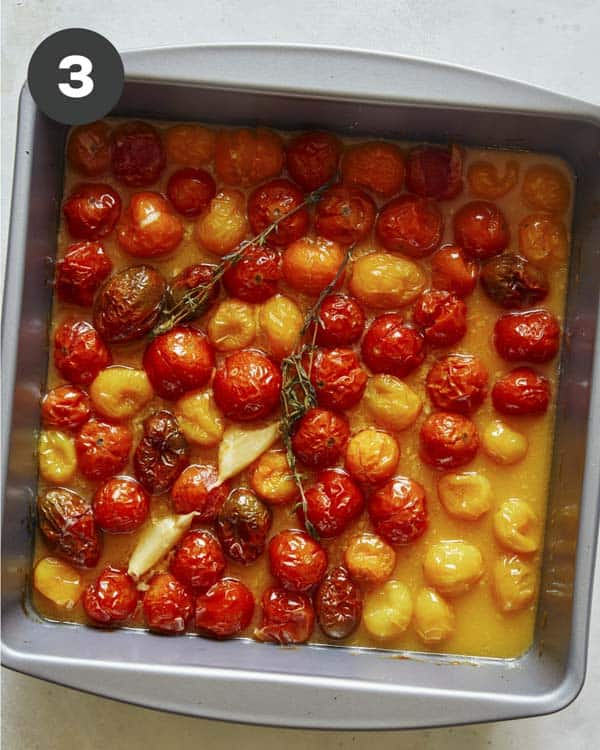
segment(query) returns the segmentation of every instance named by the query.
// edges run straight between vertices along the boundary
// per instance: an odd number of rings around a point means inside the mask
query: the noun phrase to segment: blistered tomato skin
[[[356,482],[370,486],[381,484],[393,476],[400,456],[400,450],[397,442],[391,434],[372,427],[368,427],[354,434],[348,442],[345,454],[345,468]]]
[[[217,534],[226,554],[235,561],[247,565],[257,560],[264,551],[267,537],[272,521],[272,515],[270,509],[252,492],[248,488],[241,487],[231,492],[218,514],[216,524]]]
[[[374,319],[364,336],[361,346],[362,356],[365,363],[373,373],[385,373],[401,378],[405,377],[422,364],[425,357],[425,347],[423,335],[417,330],[405,324],[402,316],[395,313],[386,313]]]
[[[76,438],[75,445],[79,470],[87,478],[93,480],[102,480],[116,474],[124,468],[127,462],[132,445],[132,435],[130,430],[127,426],[106,423],[96,419],[90,419],[81,429]]]
[[[417,300],[413,309],[413,323],[422,330],[427,343],[433,346],[451,346],[461,340],[467,331],[467,324],[466,317],[467,309],[465,303],[455,295],[450,292],[442,290],[433,290],[422,293]]]
[[[421,457],[427,463],[437,468],[455,468],[469,463],[475,456],[479,447],[479,436],[476,427],[472,421],[463,415],[447,412],[437,412],[428,417],[423,424],[420,431]]]
[[[406,163],[406,186],[409,191],[423,197],[441,200],[448,200],[454,198],[463,190],[462,171],[462,153],[458,146],[452,144],[449,148],[421,147],[413,149],[409,152]]]
[[[169,489],[187,465],[189,456],[189,447],[179,427],[177,420],[170,412],[163,410],[152,414],[143,421],[143,435],[135,450],[133,461],[136,477],[147,490],[153,494],[159,494]]]
[[[174,634],[183,632],[193,612],[193,597],[188,588],[170,573],[165,572],[156,574],[151,580],[143,599],[143,610],[146,623],[149,629],[157,632]]]
[[[342,179],[345,184],[357,186],[374,192],[384,197],[388,197],[396,193],[401,189],[404,179],[405,171],[403,157],[398,147],[392,144],[383,142],[366,142],[348,148],[343,155],[341,167]]]
[[[316,328],[316,343],[322,346],[334,347],[339,346],[346,346],[354,343],[360,339],[365,325],[365,316],[362,308],[356,299],[344,294],[330,294],[323,299],[319,312]]]
[[[139,187],[148,186],[157,181],[165,165],[165,155],[160,136],[157,130],[149,124],[139,121],[131,121],[119,126],[113,133],[112,142],[112,171],[118,180],[129,187]]]
[[[88,307],[92,305],[95,293],[112,271],[112,262],[98,242],[80,242],[69,246],[64,256],[56,264],[55,289],[59,298],[68,303]]]
[[[261,627],[257,628],[254,634],[257,640],[283,644],[304,643],[309,639],[313,631],[315,614],[309,597],[300,593],[287,591],[279,588],[269,588],[264,593],[262,599],[263,613]]]
[[[360,623],[362,612],[362,595],[360,589],[351,579],[346,569],[341,566],[337,566],[328,572],[318,589],[315,598],[315,607],[319,626],[325,635],[336,640],[346,638],[354,632]]]
[[[77,430],[89,419],[91,412],[90,402],[86,392],[75,386],[65,385],[54,388],[43,397],[41,407],[41,415],[43,424],[48,427],[66,430]]]
[[[176,513],[183,514],[194,512],[198,514],[196,518],[201,523],[213,523],[219,511],[225,502],[230,491],[230,484],[228,480],[218,485],[218,472],[214,466],[193,464],[184,469],[177,478],[171,490],[171,501],[173,509]]]
[[[150,497],[143,487],[134,479],[127,477],[113,477],[97,488],[92,501],[94,517],[99,527],[104,531],[115,534],[133,532],[143,524],[148,516],[150,505]]]
[[[54,340],[54,362],[61,375],[75,385],[89,385],[101,370],[111,364],[112,356],[93,326],[88,322],[69,319],[56,329]]]
[[[557,354],[560,342],[560,326],[555,316],[544,310],[532,310],[527,312],[503,314],[497,321],[494,328],[494,343],[499,355],[504,359],[511,362],[524,361],[535,363],[544,363],[553,359]]]
[[[67,148],[67,157],[71,166],[78,172],[88,177],[96,177],[104,173],[109,169],[111,160],[111,150],[110,127],[104,122],[99,121],[75,127],[70,136]]]
[[[364,506],[364,497],[361,489],[347,473],[341,469],[325,469],[318,474],[314,484],[305,491],[307,512],[306,517],[301,507],[298,512],[300,520],[304,522],[308,520],[316,530],[319,535],[324,538],[332,538],[338,536],[355,520],[360,516]]]
[[[180,581],[194,590],[205,590],[209,588],[221,578],[225,570],[226,563],[221,546],[217,538],[207,531],[195,530],[187,533],[178,544],[170,563],[170,572]]]
[[[247,209],[249,221],[253,234],[257,235],[264,231],[267,227],[300,206],[304,199],[302,191],[291,181],[284,179],[276,179],[263,184],[256,188],[249,196]],[[302,208],[278,223],[275,230],[268,235],[267,242],[277,246],[285,246],[305,235],[309,225],[309,215],[306,208]]]
[[[341,150],[341,145],[337,138],[329,133],[319,132],[308,132],[296,137],[286,147],[286,162],[287,168],[293,180],[305,190],[310,191],[317,189],[333,179],[336,174]]]
[[[427,375],[426,386],[428,394],[433,403],[438,409],[467,414],[471,413],[480,407],[486,397],[488,384],[488,372],[482,361],[474,355],[458,354],[452,354],[438,360],[432,367]]]
[[[272,538],[269,544],[269,559],[271,572],[285,589],[297,592],[308,592],[321,581],[325,574],[327,567],[327,552],[308,533],[298,530],[286,529]]]
[[[102,183],[81,183],[75,187],[63,205],[63,212],[68,232],[74,239],[91,240],[98,240],[110,234],[118,220],[121,212],[121,200],[119,195],[110,185]]]
[[[176,400],[188,391],[202,388],[210,379],[214,366],[214,352],[205,334],[197,329],[186,326],[178,326],[156,337],[148,346],[143,356],[143,366],[157,394],[168,400]]]
[[[171,175],[167,184],[167,196],[177,211],[186,218],[193,218],[199,215],[208,206],[216,194],[216,187],[215,182],[211,175],[205,170],[188,167],[178,170]]]
[[[136,586],[132,578],[124,571],[109,566],[103,570],[95,581],[89,585],[83,596],[83,607],[88,617],[95,623],[103,625],[117,625],[128,619],[134,613],[138,603],[138,594]]]
[[[58,554],[76,565],[91,568],[97,564],[102,550],[102,539],[95,522],[91,504],[81,496],[70,490],[62,488],[55,488],[47,491],[38,501],[38,510],[39,528],[46,539],[55,546]]]
[[[358,356],[350,349],[339,348],[333,349],[318,348],[314,353],[310,375],[311,383],[315,389],[319,405],[325,409],[340,410],[346,410],[357,404],[361,399],[365,389],[368,376],[365,370],[361,366]]]
[[[319,469],[335,464],[342,454],[350,433],[348,422],[344,415],[324,409],[314,408],[307,411],[297,424],[296,431],[292,439],[292,446],[294,453],[298,459],[308,466]]]
[[[510,253],[505,253],[489,261],[483,266],[480,277],[483,288],[490,299],[502,307],[510,309],[531,307],[539,303],[548,295],[549,285],[546,274],[523,257]]]
[[[369,195],[360,189],[343,185],[334,185],[324,193],[315,210],[315,228],[318,234],[328,239],[347,246],[359,241],[369,234],[375,221],[376,211],[375,204]]]
[[[253,130],[245,129],[220,131],[216,136],[215,163],[217,175],[221,181],[227,185],[239,187],[249,187],[276,176],[281,172],[284,161],[284,154],[282,141],[279,135],[268,129],[259,127]]]
[[[249,303],[260,303],[264,302],[276,294],[279,281],[282,277],[281,262],[281,255],[273,248],[257,246],[248,247],[240,260],[226,271],[223,277],[223,283],[228,293],[233,297]]]
[[[462,298],[472,293],[477,283],[479,272],[476,262],[467,258],[462,248],[455,245],[448,245],[440,248],[431,258],[431,282],[434,289],[446,290]]]
[[[428,514],[427,501],[424,488],[417,482],[407,477],[396,476],[372,494],[368,504],[368,511],[376,532],[386,541],[393,545],[404,545],[409,544],[419,538],[426,530],[428,523]]]
[[[238,421],[250,421],[266,417],[274,411],[279,403],[282,380],[280,371],[272,361],[259,351],[253,350],[243,350],[228,356],[216,370],[213,382],[213,392],[216,403],[226,417]]]
[[[504,214],[495,204],[485,201],[473,201],[461,207],[454,216],[454,240],[468,255],[480,260],[489,258],[500,253],[507,248],[510,240],[510,230]]]
[[[254,610],[254,598],[251,591],[239,580],[231,578],[226,578],[216,582],[206,593],[197,597],[195,609],[195,625],[200,634],[217,638],[228,638],[237,635],[248,627],[251,621]]]
[[[418,196],[408,195],[402,195],[383,206],[378,217],[376,227],[376,236],[383,247],[390,251],[403,253],[414,258],[419,258],[430,254],[438,247],[442,236],[443,222],[442,214],[437,206],[433,201]]]
[[[128,208],[124,214],[117,228],[117,238],[122,248],[128,253],[137,257],[148,258],[160,257],[173,251],[180,243],[183,237],[183,224],[180,218],[172,212],[171,207],[165,198],[157,192],[140,192],[133,195]]]
[[[497,380],[492,390],[492,401],[495,409],[505,415],[539,415],[545,413],[550,402],[551,395],[550,386],[546,378],[536,373],[529,367],[521,367],[513,370]]]
[[[283,253],[282,264],[283,275],[287,283],[296,290],[317,297],[335,278],[344,259],[344,253],[339,244],[319,237],[315,238],[305,237],[290,244]]]

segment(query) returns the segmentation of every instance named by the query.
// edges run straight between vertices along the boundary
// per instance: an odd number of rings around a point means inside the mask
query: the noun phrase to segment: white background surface
[[[600,0],[376,0],[254,0],[92,0],[2,0],[2,160],[1,164],[2,257],[6,242],[18,91],[26,75],[27,64],[36,45],[50,33],[65,27],[89,27],[107,36],[119,50],[162,45],[236,41],[269,41],[335,44],[408,54],[461,64],[530,82],[600,105]],[[587,750],[595,746],[600,732],[600,585],[596,585],[587,682],[577,701],[558,715],[507,723],[400,733],[322,733],[247,727],[173,716],[89,696],[3,670],[2,746],[6,750],[94,750],[101,748],[133,750],[227,748],[274,750],[361,748],[428,750],[451,750],[492,747],[501,750]]]

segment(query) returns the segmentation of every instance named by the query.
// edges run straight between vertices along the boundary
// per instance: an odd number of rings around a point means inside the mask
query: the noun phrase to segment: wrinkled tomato
[[[121,125],[114,131],[112,141],[112,169],[115,176],[119,181],[130,187],[139,187],[148,186],[157,181],[165,165],[165,154],[160,135],[154,127],[141,121],[130,121]]]
[[[184,631],[193,611],[193,597],[188,588],[170,573],[164,572],[155,575],[151,580],[143,599],[143,610],[146,623],[150,630],[165,633],[179,633]]]
[[[494,328],[494,341],[496,349],[501,357],[508,361],[527,361],[537,363],[546,363],[556,356],[560,342],[560,326],[555,316],[544,310],[532,310],[524,312],[503,314],[497,321]]]
[[[343,272],[338,276],[340,267],[344,260],[344,252],[338,243],[321,238],[305,237],[288,245],[283,254],[282,261],[282,269],[285,280],[292,288],[309,295],[317,296],[338,277],[336,287],[343,282]]]
[[[362,307],[355,298],[344,294],[330,294],[323,299],[319,310],[316,328],[316,343],[323,346],[336,347],[349,345],[359,340],[364,329],[365,317]]]
[[[319,348],[314,353],[312,359],[312,369],[308,362],[304,365],[310,373],[310,379],[316,393],[319,405],[325,409],[346,410],[357,404],[361,399],[365,389],[368,376],[355,352],[350,349],[341,348],[329,349]]]
[[[308,520],[322,538],[330,538],[340,535],[361,513],[364,506],[364,497],[361,489],[343,469],[325,469],[318,474],[314,484],[306,490],[306,515],[300,507],[298,513],[300,519],[304,524]]]
[[[254,635],[258,640],[283,644],[302,643],[307,641],[311,635],[314,627],[314,611],[311,601],[306,595],[277,588],[268,588],[264,593],[262,599],[262,620],[261,627],[257,628]]]
[[[426,342],[434,346],[452,346],[463,338],[467,330],[466,314],[467,310],[465,303],[453,293],[443,290],[430,290],[422,293],[417,300],[413,309],[413,323],[422,330]]]
[[[452,144],[449,148],[419,147],[411,150],[408,155],[406,163],[406,184],[409,191],[423,197],[432,198],[439,200],[448,200],[457,196],[463,190],[462,171],[462,153],[458,146]]]
[[[63,212],[68,232],[73,238],[87,240],[98,240],[108,235],[113,229],[118,220],[121,213],[121,200],[119,195],[110,185],[102,183],[81,183],[75,187],[63,205]]]
[[[293,180],[307,191],[312,191],[332,180],[336,173],[341,149],[341,145],[336,137],[331,134],[322,132],[309,132],[296,137],[286,147],[286,160],[287,168]]]
[[[40,497],[37,505],[40,530],[48,542],[55,546],[60,555],[76,565],[92,568],[98,563],[102,549],[102,539],[95,522],[91,504],[81,496],[70,490],[62,488],[53,488]]]
[[[435,406],[440,409],[465,414],[471,413],[481,406],[487,393],[488,375],[486,367],[478,357],[466,354],[452,354],[438,360],[431,368],[427,376],[426,385],[429,396]]]
[[[431,258],[431,276],[432,286],[437,289],[446,290],[453,293],[462,298],[468,296],[475,289],[479,273],[476,262],[467,258],[462,248],[455,245],[448,245],[439,249]]]
[[[133,195],[129,206],[117,228],[117,239],[125,251],[137,257],[151,258],[167,254],[176,248],[183,238],[183,224],[180,218],[174,214],[165,198],[156,192],[140,192]]]
[[[170,412],[164,410],[153,413],[143,421],[143,435],[135,451],[133,459],[135,473],[137,478],[146,489],[153,494],[159,494],[168,490],[174,483],[188,463],[189,453],[189,447],[176,419]]]
[[[79,470],[87,478],[93,480],[104,480],[116,474],[124,468],[127,463],[132,445],[132,435],[130,430],[127,426],[107,423],[96,419],[91,419],[83,425],[76,438],[75,445]]]
[[[366,142],[348,148],[343,155],[341,167],[342,173],[342,179],[345,184],[353,185],[370,190],[384,197],[388,197],[396,193],[401,189],[404,179],[405,171],[403,158],[399,148],[393,144],[382,142]]]
[[[223,576],[226,564],[222,548],[216,537],[208,531],[200,530],[193,530],[186,533],[175,549],[170,565],[170,571],[177,579],[194,590],[207,590]]]
[[[86,321],[68,319],[57,328],[54,337],[54,362],[61,375],[72,383],[78,385],[89,385],[101,370],[111,364],[112,360],[110,352],[92,325]]]
[[[55,289],[59,298],[68,303],[84,306],[92,305],[95,293],[106,278],[110,275],[112,268],[112,262],[98,242],[80,242],[69,246],[63,258],[59,260],[56,266]]]
[[[547,296],[549,289],[549,284],[545,273],[523,257],[510,253],[505,253],[489,261],[483,266],[481,273],[481,284],[488,297],[503,308],[524,308],[532,306],[540,302]]]
[[[390,251],[399,252],[417,258],[425,256],[431,253],[438,247],[442,237],[443,221],[442,214],[434,201],[414,195],[402,195],[383,206],[378,217],[375,231],[377,238],[383,247]]]
[[[177,212],[187,218],[197,217],[203,210],[207,208],[216,194],[216,184],[211,175],[203,169],[187,167],[176,171],[171,175],[167,184],[167,195]]]
[[[365,363],[373,373],[387,373],[402,378],[421,365],[425,357],[425,347],[423,335],[415,329],[405,324],[401,315],[394,313],[386,313],[374,319],[364,336],[361,346],[362,356]]]
[[[110,127],[104,121],[97,121],[74,128],[70,136],[67,148],[67,157],[72,167],[78,172],[88,177],[96,177],[106,172],[111,164],[111,150]]]
[[[101,529],[110,533],[129,533],[140,527],[148,517],[150,506],[150,497],[144,488],[136,481],[129,477],[113,477],[97,488],[92,503],[94,515],[96,522]]]
[[[271,248],[254,245],[246,249],[241,259],[227,270],[223,277],[224,285],[229,295],[250,303],[262,303],[277,293],[278,283],[282,277],[281,260],[280,254]]]
[[[78,387],[69,385],[62,385],[51,390],[42,398],[41,411],[41,417],[45,427],[52,427],[60,429],[77,430],[88,420],[91,413],[90,401],[86,393]]]
[[[241,581],[231,578],[226,578],[216,582],[206,593],[197,597],[195,611],[195,624],[197,629],[201,634],[219,638],[233,637],[246,629],[251,622],[254,610],[254,598],[252,593]]]
[[[104,625],[112,625],[119,624],[128,619],[135,612],[138,602],[138,592],[134,581],[125,571],[108,566],[100,574],[97,579],[88,586],[83,596],[83,607],[88,617],[96,623]]]
[[[402,545],[409,544],[422,536],[428,526],[428,511],[425,490],[419,483],[407,477],[397,475],[372,494],[369,500],[368,511],[376,532],[386,541],[394,545]]]
[[[472,421],[463,415],[449,412],[437,412],[428,417],[423,424],[420,431],[421,457],[427,463],[438,468],[455,468],[469,463],[475,456],[479,447],[479,436],[476,427]]]
[[[186,267],[172,279],[170,286],[173,299],[175,303],[179,302],[188,291],[197,287],[206,286],[213,281],[214,273],[217,268],[216,265],[208,263],[198,263]],[[220,283],[212,284],[210,293],[206,297],[206,301],[203,311],[205,312],[218,298],[220,291]]]
[[[234,560],[243,564],[249,564],[258,559],[265,549],[267,535],[270,529],[272,521],[272,515],[270,509],[252,492],[248,488],[241,487],[231,492],[217,516],[216,528],[219,539],[227,555]]]
[[[285,589],[298,592],[308,592],[322,580],[327,568],[327,554],[323,547],[306,532],[293,529],[285,529],[272,538],[269,544],[269,559],[271,572]]]
[[[315,208],[315,228],[318,234],[330,240],[336,241],[343,245],[350,245],[359,241],[369,234],[375,221],[376,207],[371,197],[366,193],[358,188],[344,185],[334,185],[325,192]]]
[[[463,205],[454,216],[454,240],[469,255],[478,259],[486,259],[498,254],[507,248],[510,240],[510,230],[504,214],[494,203],[478,200]]]
[[[178,476],[171,490],[171,498],[173,510],[177,513],[186,514],[192,512],[198,513],[196,520],[201,523],[213,523],[230,492],[230,484],[228,480],[218,485],[218,473],[215,467],[211,465],[201,465],[193,464],[184,469],[182,473]]]
[[[280,371],[272,361],[259,351],[253,350],[243,350],[229,355],[217,369],[213,382],[213,392],[216,403],[226,417],[239,421],[249,421],[266,417],[274,411],[279,403],[282,380]]]
[[[305,235],[309,225],[309,214],[305,207],[301,208],[282,220],[282,218],[296,209],[303,203],[304,196],[301,190],[289,180],[283,179],[275,179],[261,185],[254,190],[249,196],[247,210],[249,222],[254,234],[258,235],[274,223],[281,220],[277,225],[274,231],[270,232],[267,238],[267,243],[279,246],[285,246]]]
[[[503,414],[512,415],[537,415],[545,413],[548,407],[551,396],[550,385],[546,378],[538,374],[529,367],[520,367],[509,372],[497,380],[492,390],[492,401],[495,409]]]
[[[308,466],[315,468],[323,468],[335,464],[341,456],[350,433],[348,421],[342,414],[319,408],[314,408],[307,411],[305,415],[298,421],[296,431],[292,439],[292,445],[294,453],[298,459]]]
[[[337,566],[329,571],[317,590],[315,598],[315,606],[318,622],[321,629],[326,636],[336,639],[346,638],[354,632],[360,623],[362,614],[362,595],[359,586],[353,582],[345,568],[341,566]]]

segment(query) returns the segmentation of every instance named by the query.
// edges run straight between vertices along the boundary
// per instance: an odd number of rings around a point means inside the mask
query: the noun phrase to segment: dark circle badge
[[[124,71],[121,58],[114,46],[102,35],[88,29],[72,28],[59,31],[46,38],[36,49],[30,61],[28,71],[28,84],[32,95],[39,108],[50,118],[62,123],[72,125],[88,123],[103,117],[111,111],[121,96],[124,80]]]

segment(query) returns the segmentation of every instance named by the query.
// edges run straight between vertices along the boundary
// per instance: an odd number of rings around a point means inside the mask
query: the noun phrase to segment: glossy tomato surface
[[[209,532],[201,530],[193,530],[186,533],[175,549],[169,568],[171,573],[180,581],[195,590],[206,590],[222,577],[226,566],[224,554],[218,539]]]
[[[80,242],[69,246],[65,254],[56,264],[55,289],[59,298],[68,303],[75,304],[88,307],[92,305],[96,292],[111,272],[113,265],[100,243],[94,242]]]
[[[96,177],[105,173],[109,169],[111,161],[111,147],[110,128],[108,124],[102,121],[97,121],[74,128],[70,135],[67,147],[67,157],[71,166],[78,172],[88,177]]]
[[[456,245],[447,245],[440,248],[431,258],[431,283],[434,288],[449,291],[462,298],[472,293],[477,283],[479,271],[476,261],[468,258],[462,248]]]
[[[250,225],[254,234],[258,235],[277,221],[277,227],[268,234],[267,242],[277,246],[285,246],[305,235],[309,225],[309,215],[306,208],[299,208],[304,200],[304,196],[301,190],[291,181],[283,179],[277,179],[263,184],[254,190],[249,197],[247,209]]]
[[[354,297],[344,294],[330,294],[323,299],[319,312],[318,321],[316,327],[316,343],[325,346],[332,347],[347,346],[356,342],[360,339],[365,325],[365,314],[360,304]]]
[[[362,357],[365,363],[373,373],[379,373],[390,374],[400,378],[404,378],[423,363],[425,356],[425,344],[423,335],[416,329],[407,325],[401,315],[394,313],[386,313],[374,319],[364,336],[361,346]]]
[[[147,519],[150,508],[150,497],[141,484],[129,477],[113,477],[98,487],[92,501],[94,515],[96,522],[101,529],[110,533],[130,533],[140,527]]]
[[[461,207],[454,216],[454,241],[471,256],[478,259],[486,259],[498,254],[507,248],[510,240],[510,230],[504,214],[495,204],[485,201],[474,201]]]
[[[261,625],[255,632],[255,637],[261,641],[268,641],[283,644],[305,643],[313,633],[315,615],[311,600],[305,594],[288,591],[278,588],[268,588],[264,593],[262,599],[262,608],[263,612]]]
[[[90,418],[91,408],[89,398],[85,392],[77,386],[63,385],[50,390],[42,399],[41,408],[41,417],[45,426],[66,430],[77,430]]]
[[[357,186],[374,192],[384,197],[388,197],[396,193],[401,189],[405,174],[404,161],[400,149],[393,144],[384,142],[367,142],[349,147],[345,152],[342,161],[342,178],[344,183]]]
[[[310,590],[322,580],[327,568],[327,554],[323,547],[307,533],[299,530],[287,529],[280,532],[271,539],[268,550],[271,572],[285,589],[298,592],[306,592]]]
[[[150,581],[149,586],[144,595],[143,602],[144,618],[149,629],[157,632],[174,634],[184,632],[193,612],[193,596],[189,589],[169,572],[157,573]]]
[[[412,257],[420,258],[430,254],[438,247],[441,240],[443,225],[442,214],[434,201],[419,196],[407,195],[402,195],[383,206],[378,217],[376,227],[376,236],[383,247],[390,251],[403,253]]]
[[[289,142],[286,148],[286,162],[287,168],[293,180],[305,190],[311,191],[321,187],[332,180],[336,174],[341,150],[341,145],[337,138],[331,134],[323,132],[309,132],[296,137]]]
[[[147,490],[153,494],[161,494],[171,487],[189,462],[189,447],[175,416],[166,410],[151,413],[144,421],[142,425],[142,436],[135,450],[133,460],[136,477]]]
[[[362,594],[358,585],[352,581],[346,569],[342,566],[337,566],[329,571],[317,590],[315,598],[315,607],[319,626],[326,636],[336,639],[346,638],[354,632],[360,623],[362,612]]]
[[[228,481],[218,483],[218,473],[215,467],[209,464],[202,465],[192,464],[183,470],[176,480],[171,490],[171,499],[173,510],[177,513],[185,514],[193,512],[197,513],[197,520],[202,523],[210,523],[214,522],[219,511],[223,505],[229,494],[231,487]]]
[[[375,203],[367,193],[358,188],[342,185],[334,185],[324,193],[315,210],[315,228],[320,235],[343,245],[350,245],[359,241],[367,236],[371,230],[375,221],[376,211]]]
[[[111,354],[93,326],[88,322],[80,320],[67,319],[56,330],[54,337],[54,360],[56,367],[64,378],[77,385],[89,385],[101,370],[111,364],[112,360]]]
[[[279,369],[267,356],[257,350],[243,350],[228,356],[216,370],[213,382],[213,389],[215,401],[225,416],[236,421],[250,421],[266,417],[274,411],[279,402],[282,381]]]
[[[271,248],[255,245],[248,248],[240,260],[226,271],[223,277],[223,282],[226,289],[231,296],[249,303],[262,303],[276,294],[279,282],[282,278],[281,257],[279,252]]]
[[[426,383],[427,392],[432,402],[438,409],[466,414],[470,414],[482,405],[487,393],[488,381],[488,372],[481,359],[474,355],[460,354],[451,354],[438,360],[431,368],[427,376]]]
[[[211,201],[216,196],[216,185],[214,179],[206,170],[188,167],[176,171],[171,175],[167,184],[167,195],[177,212],[187,218],[192,218],[197,216],[208,207]]]
[[[521,367],[515,369],[499,378],[492,389],[492,401],[495,409],[503,414],[512,415],[531,415],[542,414],[547,410],[551,397],[550,386],[546,378],[538,374],[532,369],[528,367]]]
[[[254,608],[254,598],[252,592],[241,581],[231,578],[226,578],[216,582],[203,594],[197,597],[195,608],[195,624],[197,629],[201,634],[219,638],[228,638],[237,635],[247,628],[252,619]]]
[[[420,431],[421,457],[427,463],[437,468],[455,468],[469,463],[475,456],[479,447],[479,435],[475,424],[465,416],[449,412],[437,412],[428,417],[423,424]]]
[[[217,134],[215,150],[215,167],[219,180],[228,185],[238,187],[249,187],[276,176],[281,172],[284,161],[284,155],[283,144],[280,136],[269,129],[260,127],[255,129],[222,130]]]
[[[103,625],[114,625],[119,624],[131,617],[137,608],[138,600],[138,593],[134,580],[123,570],[117,569],[109,566],[103,570],[97,579],[88,586],[84,593],[83,600],[83,606],[87,616],[95,623]]]
[[[63,213],[69,234],[75,239],[92,240],[98,240],[110,234],[115,226],[121,213],[121,199],[119,195],[110,185],[103,183],[81,183],[75,187],[63,205]]]
[[[524,312],[503,314],[498,320],[494,328],[494,343],[499,355],[508,362],[525,361],[535,363],[544,363],[553,359],[557,354],[560,343],[560,325],[555,316],[544,310],[533,310]]]
[[[112,424],[95,419],[91,419],[83,425],[76,437],[75,444],[78,468],[85,477],[92,480],[101,480],[109,478],[122,470],[127,463],[133,440],[131,430],[125,425]]]
[[[419,483],[407,477],[401,476],[396,476],[372,494],[369,500],[368,511],[376,532],[385,540],[393,545],[402,545],[409,544],[422,536],[428,526],[428,510],[425,490]]]
[[[359,358],[353,350],[342,348],[329,349],[319,348],[314,353],[312,360],[312,368],[308,365],[311,381],[316,393],[319,405],[326,409],[339,410],[349,409],[360,401],[366,387],[367,373],[362,367]]]
[[[302,521],[308,520],[316,530],[319,535],[324,538],[333,538],[342,533],[362,512],[364,505],[364,496],[362,491],[356,483],[344,470],[338,468],[322,470],[316,477],[315,483],[305,491],[306,501],[306,515],[301,507],[298,512]]]
[[[296,431],[292,439],[292,447],[297,458],[308,466],[315,468],[323,468],[335,464],[343,452],[350,433],[348,421],[344,415],[333,411],[318,408],[314,408],[307,411],[297,424]]]
[[[180,218],[172,212],[169,204],[163,196],[156,192],[140,192],[133,195],[130,203],[117,228],[117,236],[119,243],[128,253],[137,257],[150,258],[164,255],[173,251],[182,240],[184,228]]]
[[[502,307],[509,309],[521,309],[533,306],[545,299],[549,291],[549,284],[545,272],[526,259],[513,253],[504,253],[484,264],[481,271],[481,283],[485,292],[491,300]]]
[[[413,311],[413,323],[422,330],[427,343],[433,346],[452,346],[463,338],[467,330],[467,307],[463,300],[450,292],[443,290],[433,290],[422,293],[417,299]]]

